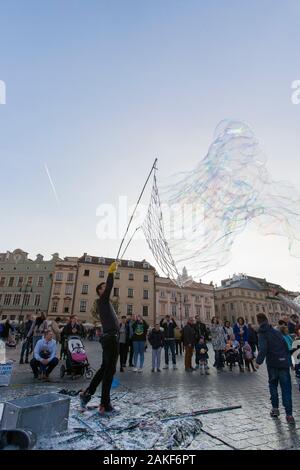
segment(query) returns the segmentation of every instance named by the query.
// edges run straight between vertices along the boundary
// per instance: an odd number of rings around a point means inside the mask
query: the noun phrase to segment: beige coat
[[[58,324],[54,319],[51,323],[51,328],[53,332],[55,339],[57,343],[60,342],[61,338],[61,329],[60,329]]]

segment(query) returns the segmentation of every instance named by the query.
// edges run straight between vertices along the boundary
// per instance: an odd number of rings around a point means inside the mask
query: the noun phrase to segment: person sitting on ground
[[[151,331],[148,337],[149,342],[152,347],[152,372],[156,372],[155,371],[156,368],[157,372],[161,372],[160,366],[161,356],[161,352],[162,348],[164,345],[164,333],[162,327],[161,329],[159,323],[156,323],[154,328]]]
[[[47,330],[44,334],[44,337],[37,342],[34,349],[33,359],[29,362],[32,369],[35,378],[41,378],[46,381],[49,381],[49,376],[52,371],[57,365],[59,361],[56,355],[56,342],[53,338],[53,333],[51,330]]]

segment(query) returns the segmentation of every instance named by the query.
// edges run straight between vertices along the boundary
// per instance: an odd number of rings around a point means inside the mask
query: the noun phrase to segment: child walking
[[[243,346],[243,352],[244,354],[245,362],[248,372],[250,372],[250,365],[252,368],[253,372],[256,372],[257,370],[254,365],[253,360],[254,357],[252,349],[249,343],[247,342],[245,342]]]

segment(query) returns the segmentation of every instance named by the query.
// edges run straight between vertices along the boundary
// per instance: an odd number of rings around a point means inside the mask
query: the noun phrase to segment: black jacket
[[[66,338],[66,337],[74,335],[77,336],[82,336],[82,325],[75,323],[72,327],[71,322],[69,322],[63,329],[61,335],[62,338]]]
[[[164,344],[164,333],[160,330],[158,331],[153,328],[148,338],[149,340],[149,342],[154,350],[159,348],[163,346]]]
[[[199,340],[202,335],[207,342],[209,338],[207,329],[205,324],[200,322],[196,322],[196,323],[194,326],[196,337],[196,341],[200,341]]]
[[[249,344],[253,344],[258,345],[258,335],[256,331],[252,328],[249,328],[248,326],[248,340]]]
[[[97,300],[97,314],[100,319],[102,326],[103,334],[119,334],[119,322],[113,306],[110,301],[110,297],[114,282],[114,274],[109,272],[106,283],[106,287],[102,295]]]
[[[258,348],[259,352],[256,360],[257,364],[261,365],[266,357],[267,366],[274,368],[289,368],[291,365],[291,359],[287,344],[282,335],[279,331],[274,329],[268,322],[263,322],[258,331],[258,335],[259,343]]]
[[[164,330],[164,334],[165,340],[171,340],[175,339],[175,333],[174,331],[177,326],[177,325],[174,319],[170,320],[169,324],[165,319],[163,319],[160,321],[160,325]]]
[[[188,324],[186,324],[183,329],[183,340],[184,346],[187,346],[191,344],[193,346],[194,346],[196,342],[196,338],[195,329],[192,325]]]

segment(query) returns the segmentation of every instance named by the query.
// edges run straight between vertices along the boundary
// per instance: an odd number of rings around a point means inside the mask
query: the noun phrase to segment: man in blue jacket
[[[295,421],[292,412],[292,392],[290,371],[291,359],[287,344],[281,333],[273,328],[268,322],[266,315],[262,313],[257,315],[257,321],[259,325],[258,335],[259,341],[258,347],[259,351],[256,361],[257,369],[263,362],[266,359],[269,381],[269,388],[271,397],[272,409],[270,413],[271,417],[277,418],[280,414],[279,409],[278,384],[280,384],[282,396],[282,400],[286,413],[286,418],[288,423],[294,425]]]

